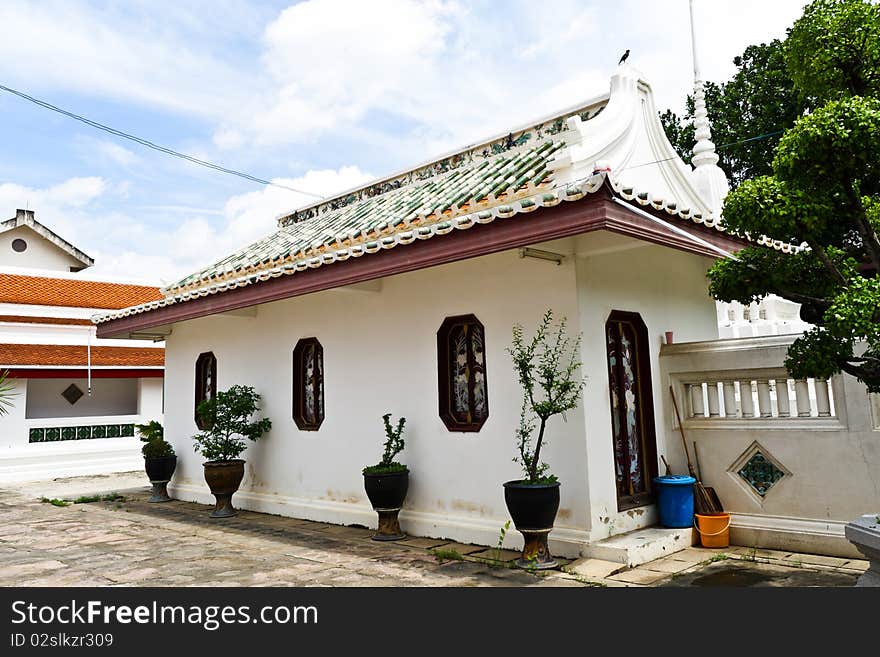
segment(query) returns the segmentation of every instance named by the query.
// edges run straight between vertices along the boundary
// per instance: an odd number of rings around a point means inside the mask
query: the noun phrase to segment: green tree
[[[817,326],[791,344],[785,365],[794,378],[825,377],[843,371],[856,377],[874,391],[880,391],[880,186],[880,105],[877,62],[880,57],[880,6],[863,0],[815,0],[793,26],[785,43],[784,57],[801,98],[814,98],[822,105],[797,120],[781,139],[773,157],[771,173],[746,180],[727,196],[722,214],[729,231],[745,236],[763,236],[803,248],[793,255],[755,245],[738,252],[738,260],[718,261],[709,272],[711,295],[720,300],[748,303],[772,293],[802,304],[801,317]]]
[[[524,393],[520,422],[517,434],[519,455],[512,460],[521,464],[528,483],[551,483],[557,481],[556,475],[547,474],[549,465],[540,461],[541,448],[547,443],[544,438],[547,421],[554,416],[576,408],[585,381],[577,376],[581,364],[578,358],[581,339],[580,334],[573,342],[566,335],[566,318],[562,318],[553,328],[553,310],[547,310],[530,341],[525,340],[522,326],[518,324],[513,327],[513,339],[511,347],[507,349],[512,358],[515,370]],[[533,443],[532,436],[536,420],[540,424],[537,439]]]
[[[251,422],[252,417],[259,409],[260,396],[251,386],[233,385],[226,391],[218,391],[215,397],[205,400],[198,405],[197,411],[201,417],[210,419],[210,428],[194,436],[195,450],[200,452],[208,461],[227,461],[237,459],[246,447],[245,438],[255,441],[271,428],[271,420],[266,418]]]
[[[796,91],[785,60],[785,49],[782,41],[774,40],[767,44],[752,45],[733,60],[738,70],[729,81],[719,84],[708,82],[704,83],[707,113],[712,126],[712,137],[719,149],[719,166],[729,175],[734,186],[751,177],[771,174],[773,153],[780,140],[780,131],[789,128],[810,104],[810,98]],[[670,141],[684,161],[690,161],[695,140],[693,123],[694,99],[689,95],[686,101],[686,114],[680,118],[671,110],[667,110],[659,116]]]

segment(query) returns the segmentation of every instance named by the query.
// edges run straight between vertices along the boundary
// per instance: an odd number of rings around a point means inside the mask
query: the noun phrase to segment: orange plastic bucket
[[[730,513],[723,512],[722,513],[704,514],[695,514],[695,526],[700,536],[700,541],[703,547],[712,548],[721,548],[729,546]]]

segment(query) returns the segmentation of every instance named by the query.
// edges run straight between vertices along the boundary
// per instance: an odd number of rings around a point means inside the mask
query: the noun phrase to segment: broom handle
[[[678,422],[679,428],[683,443],[684,450],[686,455],[689,473],[692,476],[696,478],[694,467],[691,461],[681,420],[673,387],[671,384],[669,388],[676,416]]]

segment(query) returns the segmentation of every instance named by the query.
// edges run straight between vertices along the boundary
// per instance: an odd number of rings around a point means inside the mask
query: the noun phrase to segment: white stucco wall
[[[166,343],[166,435],[180,457],[172,488],[178,497],[206,502],[213,500],[203,479],[202,458],[193,452],[191,436],[197,431],[193,419],[194,365],[199,352],[214,351],[220,390],[237,383],[253,385],[263,397],[264,414],[273,420],[273,430],[244,453],[247,474],[235,501],[237,506],[319,520],[375,526],[375,518],[364,493],[360,468],[378,461],[384,436],[380,416],[386,412],[407,416],[407,447],[401,458],[411,469],[410,491],[401,518],[405,531],[493,545],[507,516],[501,483],[521,476],[517,465],[512,462],[521,396],[507,352],[513,324],[521,321],[530,332],[548,306],[568,318],[572,336],[587,322],[582,354],[589,380],[585,394],[589,411],[578,410],[551,421],[544,456],[562,482],[560,510],[550,545],[559,554],[576,555],[598,524],[598,537],[627,530],[627,523],[602,521],[615,500],[604,339],[604,321],[611,308],[641,311],[653,336],[671,329],[687,339],[716,337],[714,304],[705,293],[705,259],[650,245],[628,254],[566,259],[561,266],[508,252],[384,279],[378,291],[333,290],[259,306],[254,316],[218,315],[176,324]],[[490,416],[480,433],[449,433],[437,414],[436,332],[445,317],[473,312],[485,326]],[[324,346],[326,418],[319,432],[300,432],[291,418],[291,353],[298,339],[315,335]],[[588,443],[593,460],[607,475],[596,475],[587,462]],[[630,525],[648,524],[650,513],[631,518]],[[511,546],[520,540],[512,531]]]
[[[29,429],[34,428],[118,424],[141,424],[153,419],[163,422],[163,381],[159,377],[139,379],[93,379],[93,394],[97,389],[106,392],[115,387],[126,390],[133,398],[126,401],[127,406],[113,409],[108,413],[77,417],[64,408],[65,414],[54,417],[26,417],[30,394],[36,389],[42,390],[57,385],[68,385],[74,381],[85,391],[86,379],[12,379],[17,393],[10,414],[0,417],[0,484],[17,481],[143,470],[143,464],[138,437],[107,438],[37,443],[29,443]],[[88,400],[84,396],[73,408]]]
[[[0,234],[0,267],[7,266],[24,267],[66,272],[70,272],[70,267],[81,268],[85,267],[82,263],[26,226],[20,226]],[[16,239],[23,239],[27,245],[27,249],[22,252],[17,252],[12,249],[12,241]]]
[[[255,317],[213,316],[175,325],[166,343],[166,435],[180,456],[173,487],[179,497],[212,500],[203,479],[202,458],[193,453],[191,436],[197,431],[193,419],[194,362],[200,352],[212,350],[217,358],[218,386],[223,390],[236,383],[253,385],[262,396],[265,415],[273,420],[273,430],[245,452],[246,476],[235,502],[241,507],[281,512],[300,517],[375,526],[375,516],[364,494],[361,468],[379,461],[384,440],[381,416],[387,412],[407,416],[406,447],[401,458],[411,469],[411,482],[402,521],[416,533],[494,543],[507,516],[501,483],[521,476],[517,465],[512,462],[521,396],[507,353],[513,324],[520,321],[532,327],[548,306],[576,321],[577,311],[573,262],[559,267],[546,261],[525,260],[510,252],[384,279],[380,291],[333,290],[260,306]],[[485,327],[489,417],[479,434],[449,432],[438,416],[436,333],[445,317],[474,312]],[[546,458],[563,483],[556,537],[576,534],[587,526],[585,436],[582,417],[575,412],[567,423],[557,418],[551,425]],[[299,432],[291,417],[291,353],[299,338],[317,336],[324,349],[326,419],[318,432]]]
[[[136,415],[138,411],[138,379],[134,378],[111,379],[111,378],[92,379],[92,394],[88,394],[88,379],[52,379],[32,379],[28,381],[26,415],[27,419],[68,417],[79,418],[93,416]],[[65,390],[74,383],[84,394],[74,404],[70,404],[61,394]]]
[[[659,350],[666,331],[672,331],[674,342],[717,338],[716,310],[714,302],[708,295],[705,273],[711,264],[710,259],[653,245],[637,245],[633,248],[577,258],[577,278],[581,327],[584,333],[582,356],[587,383],[583,411],[592,436],[587,445],[590,468],[589,489],[592,532],[594,539],[657,523],[655,506],[642,507],[618,513],[615,480],[607,361],[605,355],[605,324],[612,309],[639,313],[647,326],[649,342],[658,457],[665,453],[665,435],[659,423],[665,407],[670,405],[668,385],[661,377],[658,365]],[[665,472],[661,464],[658,473]]]
[[[161,421],[163,416],[164,408],[164,385],[163,378],[142,378],[137,380],[138,384],[137,413],[144,418],[144,422],[154,419]]]

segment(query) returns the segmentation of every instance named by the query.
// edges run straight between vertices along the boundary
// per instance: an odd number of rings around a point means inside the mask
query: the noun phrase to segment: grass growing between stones
[[[41,497],[40,501],[44,503],[48,503],[54,506],[59,507],[65,507],[70,505],[70,502],[62,499],[54,498]]]
[[[72,501],[75,504],[91,503],[101,501],[107,502],[124,501],[125,497],[114,492],[113,493],[102,495],[81,496]]]
[[[453,549],[447,549],[438,548],[431,550],[431,554],[436,558],[438,562],[442,564],[446,561],[460,561],[464,560],[464,555]]]
[[[703,564],[707,564],[725,560],[730,559],[730,555],[723,553],[717,553],[708,559],[702,562]]]
[[[102,501],[107,502],[123,502],[126,498],[122,495],[115,492],[103,495],[97,495],[81,496],[73,500],[65,499],[41,497],[40,502],[47,503],[57,507],[65,507],[71,504],[82,504]]]

